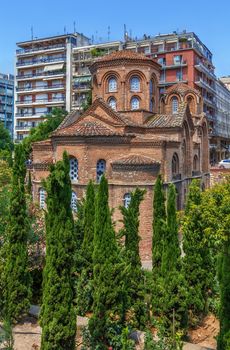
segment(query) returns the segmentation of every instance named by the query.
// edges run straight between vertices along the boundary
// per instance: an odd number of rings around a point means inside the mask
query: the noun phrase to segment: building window
[[[178,55],[174,56],[174,64],[177,65],[181,64],[182,60],[182,56],[181,55]]]
[[[71,199],[71,207],[72,211],[77,212],[77,194],[73,191],[72,190]]]
[[[174,114],[178,112],[178,98],[174,96],[172,99],[172,113]]]
[[[117,82],[116,78],[112,77],[108,80],[108,91],[111,92],[116,92],[117,90]]]
[[[39,193],[39,204],[41,209],[44,209],[45,207],[46,193],[44,189],[42,188],[40,188]]]
[[[155,108],[155,101],[153,97],[150,101],[150,111],[153,112],[154,112]]]
[[[70,161],[70,173],[69,173],[71,181],[77,181],[78,179],[78,160],[75,158],[71,158]]]
[[[140,103],[139,98],[135,97],[132,97],[131,102],[131,110],[136,110],[140,108]]]
[[[174,154],[172,158],[172,176],[174,177],[179,174],[179,158],[177,154],[178,153],[174,153]]]
[[[176,71],[176,77],[177,81],[182,81],[183,79],[183,75],[181,70],[177,70],[179,71]]]
[[[117,104],[116,99],[114,97],[110,97],[112,98],[109,98],[108,103],[110,107],[114,110],[116,110]]]
[[[134,92],[135,91],[140,91],[140,81],[139,77],[134,76],[134,78],[133,76],[130,80],[130,90]]]
[[[99,161],[98,159],[96,171],[97,171],[97,183],[99,183],[102,177],[105,172],[106,168],[106,161],[102,159],[100,159]]]
[[[158,63],[162,65],[163,66],[167,65],[166,64],[166,59],[164,58],[159,58],[158,61]]]
[[[131,194],[130,193],[126,193],[124,196],[123,200],[124,202],[124,207],[127,208],[129,207],[131,200]]]

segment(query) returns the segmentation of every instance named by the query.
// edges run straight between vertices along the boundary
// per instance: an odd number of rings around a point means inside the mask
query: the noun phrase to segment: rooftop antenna
[[[110,37],[111,31],[110,30],[110,26],[108,26],[108,43],[110,41]]]
[[[66,34],[66,26],[64,26],[64,34]]]
[[[31,40],[35,39],[34,38],[33,26],[31,26]]]
[[[76,22],[74,20],[73,25],[74,29],[74,33],[76,33]]]
[[[127,35],[126,24],[124,24],[124,41],[127,41]]]

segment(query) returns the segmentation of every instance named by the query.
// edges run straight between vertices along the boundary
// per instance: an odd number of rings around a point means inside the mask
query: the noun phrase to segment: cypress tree
[[[93,312],[93,316],[89,322],[89,328],[92,344],[92,349],[105,350],[108,346],[113,344],[113,340],[118,332],[121,335],[124,322],[124,312],[126,299],[125,284],[124,280],[125,274],[125,267],[119,255],[119,249],[116,241],[114,229],[112,223],[111,215],[108,203],[108,183],[106,179],[102,177],[98,190],[96,198],[95,219],[94,244],[93,260],[94,288],[93,299],[94,297]]]
[[[224,243],[223,251],[219,262],[219,272],[220,294],[220,330],[218,338],[217,347],[218,350],[226,350],[230,349],[230,239],[229,237]]]
[[[163,290],[162,283],[162,258],[164,250],[164,243],[166,227],[166,220],[165,199],[162,180],[160,174],[156,181],[154,188],[153,213],[153,227],[152,250],[152,270],[153,274],[152,295],[152,306],[154,314],[159,314],[161,309],[159,302],[159,292]]]
[[[144,274],[142,270],[141,261],[139,251],[139,243],[140,239],[139,232],[139,226],[140,204],[143,199],[145,191],[141,190],[138,187],[131,195],[131,199],[130,203],[128,207],[120,207],[121,212],[123,216],[123,221],[124,227],[121,232],[125,239],[125,254],[126,264],[128,265],[128,269],[126,277],[127,285],[128,301],[127,306],[127,310],[130,314],[132,325],[138,328],[144,327],[146,320],[146,316],[147,312],[145,304],[144,285]]]
[[[42,337],[41,350],[60,350],[62,349],[69,350],[75,349],[76,317],[73,303],[74,297],[74,281],[73,277],[75,242],[73,232],[74,228],[72,212],[70,207],[71,197],[71,184],[69,176],[69,160],[66,152],[63,153],[63,161],[60,161],[51,167],[49,176],[45,184],[47,196],[46,231],[46,258],[43,276],[43,292],[41,313],[40,318],[42,329]]]
[[[93,301],[92,294],[93,265],[93,243],[94,235],[95,213],[95,194],[94,185],[92,181],[90,181],[87,187],[86,192],[86,196],[84,206],[83,225],[83,229],[84,233],[82,247],[81,246],[82,268],[78,282],[77,293],[77,312],[83,316],[87,311],[91,311]]]
[[[202,199],[200,185],[199,181],[194,180],[190,186],[185,211],[182,228],[183,234],[183,252],[184,250],[183,267],[184,275],[187,281],[188,287],[188,304],[190,312],[194,318],[194,320],[199,319],[207,310],[207,302],[209,291],[211,290],[213,281],[213,262],[211,257],[211,253],[208,240],[206,242],[204,231],[205,228],[202,219],[201,201]]]
[[[27,193],[31,195],[32,193],[32,182],[31,177],[31,173],[29,170],[28,176],[27,191]]]
[[[4,293],[4,318],[9,322],[22,317],[28,310],[30,303],[31,292],[30,287],[30,279],[28,269],[28,258],[27,243],[29,228],[29,222],[27,217],[27,213],[25,193],[25,177],[26,173],[25,160],[25,156],[21,144],[15,147],[15,152],[12,179],[12,189],[10,201],[9,220],[7,228],[6,243],[5,241],[6,257],[5,266],[3,276],[5,286]]]
[[[174,184],[170,184],[168,189],[167,204],[167,224],[164,237],[164,248],[162,256],[162,274],[160,280],[162,286],[158,286],[159,290],[157,296],[158,303],[157,306],[158,310],[165,322],[166,331],[172,330],[173,320],[174,322],[174,329],[184,327],[187,325],[187,295],[185,279],[184,278],[181,267],[181,261],[180,257],[181,253],[179,244],[178,229],[176,210],[176,192]]]
[[[154,188],[153,212],[153,227],[152,250],[152,257],[153,271],[153,275],[157,275],[161,268],[162,260],[162,256],[164,248],[164,238],[166,226],[166,217],[165,202],[165,198],[163,188],[163,183],[160,174],[156,181]]]

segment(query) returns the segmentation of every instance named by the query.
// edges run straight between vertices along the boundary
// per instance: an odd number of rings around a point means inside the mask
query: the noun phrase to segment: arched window
[[[39,193],[39,204],[41,209],[44,209],[45,207],[46,193],[44,189],[42,188],[40,188]]]
[[[187,102],[191,113],[195,113],[195,102],[193,97],[192,96],[188,96],[187,98]]]
[[[78,179],[78,160],[75,158],[70,158],[70,173],[69,173],[71,181],[77,181]]]
[[[130,90],[133,92],[140,91],[140,81],[139,77],[135,76],[133,76],[130,80]]]
[[[172,176],[174,177],[179,174],[179,158],[177,154],[178,153],[174,153],[174,154],[172,158]]]
[[[111,77],[110,79],[109,77],[108,84],[108,91],[111,92],[116,92],[117,90],[117,79],[115,77]]]
[[[132,97],[131,100],[131,110],[136,110],[140,108],[140,102],[139,98],[135,97]]]
[[[199,167],[200,169],[199,164],[199,159],[197,155],[195,155],[193,159],[193,170],[195,171],[199,171],[200,170]]]
[[[155,109],[155,102],[154,98],[151,98],[150,103],[150,110],[152,113]]]
[[[108,103],[110,107],[114,110],[116,110],[117,104],[117,102],[115,98],[114,97],[110,97],[112,98],[109,98]]]
[[[124,207],[127,208],[129,207],[131,200],[131,194],[130,193],[126,193],[124,196],[123,200],[124,202]]]
[[[105,172],[106,168],[106,161],[102,159],[100,159],[99,161],[98,159],[96,171],[97,171],[97,183],[99,183],[102,177]]]
[[[72,190],[71,201],[71,209],[75,212],[77,212],[77,194],[73,191]]]
[[[178,98],[174,96],[171,101],[172,101],[172,113],[174,114],[178,112]]]

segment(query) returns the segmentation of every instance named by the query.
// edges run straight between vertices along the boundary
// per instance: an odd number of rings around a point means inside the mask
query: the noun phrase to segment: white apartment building
[[[72,102],[72,93],[71,89],[72,83],[72,53],[73,47],[88,45],[90,40],[81,34],[75,33],[39,39],[17,43],[18,48],[16,52],[15,77],[15,108],[14,131],[14,137],[15,141],[19,141],[28,135],[30,128],[38,125],[43,120],[42,116],[50,113],[55,106],[70,111]]]

